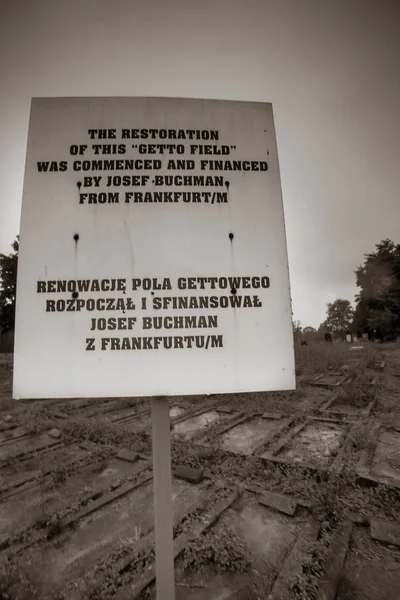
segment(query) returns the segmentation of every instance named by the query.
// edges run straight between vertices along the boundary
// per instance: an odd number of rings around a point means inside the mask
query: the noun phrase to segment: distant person
[[[331,333],[327,332],[326,334],[325,332],[325,339],[326,343],[330,343],[333,344],[332,336]]]

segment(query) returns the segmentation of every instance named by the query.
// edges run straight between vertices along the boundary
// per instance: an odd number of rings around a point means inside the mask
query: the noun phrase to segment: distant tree
[[[319,341],[324,341],[325,338],[325,334],[330,331],[329,330],[327,326],[325,321],[321,323],[318,328],[317,333],[316,339]]]
[[[390,239],[385,239],[375,246],[375,252],[365,255],[364,263],[357,268],[355,272],[357,286],[361,289],[356,298],[357,303],[355,311],[353,324],[356,330],[362,331],[379,338],[392,337],[400,332],[400,244],[395,245]]]
[[[299,320],[295,321],[293,321],[293,327],[294,341],[296,342],[300,342],[302,333],[302,329],[301,324]]]
[[[326,321],[325,321],[321,323],[318,329],[318,333],[324,335],[328,330],[328,328],[326,324]]]
[[[303,328],[302,333],[302,337],[306,342],[316,341],[320,338],[319,337],[317,330],[313,327],[309,326],[307,326]]]
[[[311,333],[316,333],[317,331],[314,327],[308,326],[304,328],[303,331],[304,334]]]
[[[326,332],[331,332],[334,336],[343,338],[348,330],[350,330],[353,322],[354,311],[349,301],[344,299],[337,299],[336,301],[327,304],[327,318],[324,324],[326,327]]]
[[[4,333],[14,330],[15,320],[15,309],[16,287],[17,271],[19,244],[19,235],[12,245],[14,252],[8,255],[0,254],[0,330]]]

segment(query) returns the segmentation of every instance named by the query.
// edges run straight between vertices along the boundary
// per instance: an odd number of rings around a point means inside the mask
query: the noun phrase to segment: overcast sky
[[[19,226],[28,123],[31,97],[50,96],[174,96],[273,102],[283,191],[294,317],[306,325],[318,326],[325,317],[326,304],[340,296],[353,301],[356,290],[353,271],[378,241],[388,237],[400,243],[400,0],[63,0],[1,0],[0,13],[0,252],[8,253]]]

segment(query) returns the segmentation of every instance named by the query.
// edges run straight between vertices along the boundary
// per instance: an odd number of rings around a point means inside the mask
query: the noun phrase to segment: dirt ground
[[[365,342],[359,350],[344,344],[313,344],[296,348],[297,390],[285,393],[264,393],[170,398],[173,475],[175,579],[177,600],[265,600],[398,600],[400,582],[400,344],[376,344]],[[155,598],[150,400],[140,398],[15,402],[12,398],[12,360],[0,356],[0,600],[96,599]]]

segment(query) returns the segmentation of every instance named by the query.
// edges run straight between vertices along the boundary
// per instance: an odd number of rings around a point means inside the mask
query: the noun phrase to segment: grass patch
[[[18,559],[14,558],[0,561],[0,600],[14,600],[19,599],[28,600],[31,598],[36,598],[36,590],[28,581],[24,575]]]
[[[182,556],[182,563],[185,570],[192,569],[201,570],[211,565],[219,571],[239,572],[244,573],[250,566],[249,552],[243,541],[238,538],[231,530],[224,525],[219,525],[217,529],[208,530],[190,543],[185,549]]]
[[[360,451],[364,449],[367,443],[368,435],[368,428],[366,424],[360,424],[354,427],[353,427],[349,435],[350,442],[355,450]]]
[[[347,345],[339,342],[334,345],[327,344],[320,342],[316,342],[306,346],[295,346],[296,371],[296,375],[312,376],[327,372],[329,369],[338,370],[345,364],[348,358]]]
[[[125,448],[141,453],[149,453],[151,448],[151,432],[146,432],[142,431],[134,432],[124,429],[123,424],[111,423],[103,417],[95,417],[88,419],[81,417],[72,417],[58,424],[58,427],[62,433],[66,442],[72,443],[76,442],[89,441],[109,447],[110,452],[114,447]]]
[[[336,396],[334,404],[348,405],[348,406],[356,408],[364,408],[372,401],[376,399],[377,395],[377,386],[371,384],[365,371],[356,369],[349,372],[349,378],[341,387]]]

